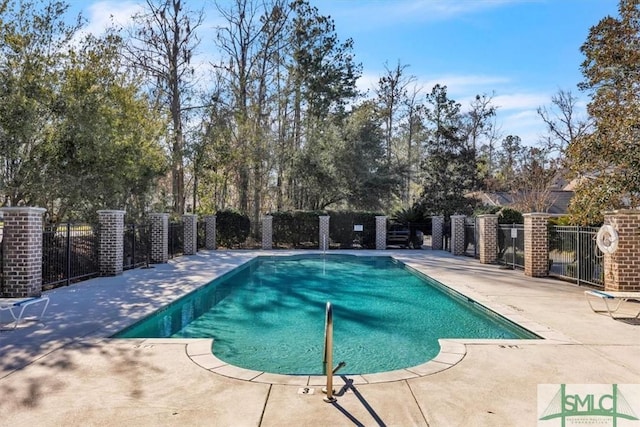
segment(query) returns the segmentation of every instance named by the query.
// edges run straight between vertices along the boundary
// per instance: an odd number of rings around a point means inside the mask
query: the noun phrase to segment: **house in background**
[[[468,194],[468,196],[478,199],[483,204],[487,206],[510,207],[523,212],[543,212],[554,216],[567,214],[569,204],[574,195],[574,190],[577,180],[567,181],[563,179],[557,179],[547,190],[541,191],[517,192],[499,192],[479,191]]]

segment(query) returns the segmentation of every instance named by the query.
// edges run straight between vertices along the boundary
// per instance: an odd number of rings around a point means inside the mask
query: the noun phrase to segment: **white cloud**
[[[434,77],[415,77],[415,85],[420,88],[424,94],[429,93],[436,84],[443,86],[447,86],[447,92],[453,100],[460,101],[457,96],[467,97],[471,100],[476,95],[485,93],[489,95],[499,86],[509,83],[510,79],[500,76],[478,75],[454,75],[453,74]],[[357,84],[359,89],[364,90],[372,90],[377,87],[379,78],[385,73],[381,71],[376,74],[369,72],[364,72]],[[411,75],[410,69],[407,69],[407,76]]]
[[[361,76],[357,81],[357,87],[360,91],[365,92],[369,91],[370,95],[373,90],[374,91],[378,84],[381,74],[376,74],[364,72]]]
[[[544,124],[539,117],[535,109],[526,109],[528,110],[517,111],[510,113],[500,115],[501,128],[503,136],[504,137],[508,135],[515,135],[519,136],[525,145],[534,145],[538,143],[545,130]]]
[[[430,91],[437,84],[447,87],[447,92],[451,97],[455,99],[460,96],[473,96],[487,92],[491,93],[497,86],[507,84],[510,79],[499,76],[475,75],[462,75],[444,75],[436,78],[432,78],[421,80],[421,84],[426,90]]]
[[[393,1],[361,1],[341,2],[336,15],[356,25],[371,27],[388,27],[408,22],[423,22],[447,20],[464,15],[469,15],[480,11],[517,3],[529,2],[533,0],[410,0],[395,0]]]
[[[91,4],[86,10],[88,23],[83,32],[98,35],[102,34],[108,28],[113,24],[117,26],[125,27],[129,25],[131,21],[131,17],[142,10],[142,6],[139,2],[131,1],[102,1]]]
[[[495,105],[499,107],[502,110],[516,110],[531,109],[534,111],[539,107],[550,103],[551,95],[547,93],[535,93],[517,92],[515,93],[503,94],[495,96],[493,100]]]

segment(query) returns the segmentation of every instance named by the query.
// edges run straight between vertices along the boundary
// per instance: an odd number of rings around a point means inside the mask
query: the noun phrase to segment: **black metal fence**
[[[593,227],[561,226],[549,226],[549,274],[574,281],[578,284],[586,284],[598,287],[603,287],[604,279],[604,272],[603,257],[597,246],[595,237],[599,228]]]
[[[477,220],[474,218],[466,220],[464,227],[465,227],[465,251],[464,255],[472,257],[478,257],[479,255],[477,245],[478,238],[477,233],[478,233]]]
[[[206,222],[200,220],[197,224],[197,250],[206,249]]]
[[[505,265],[515,268],[524,269],[524,224],[514,224],[510,225],[504,224],[499,224],[498,229],[498,256],[497,261]]]
[[[168,254],[169,258],[171,258],[184,254],[184,222],[169,222],[168,239]]]
[[[2,295],[4,288],[4,260],[3,256],[4,252],[4,232],[3,223],[0,222],[0,295]]]
[[[99,239],[98,227],[86,224],[74,224],[69,223],[65,224],[48,226],[43,229],[42,270],[42,290],[51,289],[100,275],[99,274],[98,249]]]
[[[273,242],[274,248],[316,249],[319,247],[319,216],[317,213],[301,212],[278,212],[273,214]]]
[[[446,251],[450,251],[451,249],[451,222],[448,220],[444,222],[442,232],[442,249]]]
[[[148,265],[150,261],[151,245],[151,225],[147,223],[139,225],[133,224],[128,224],[124,226],[123,249],[123,270],[126,270]]]
[[[44,290],[66,285],[99,275],[98,247],[99,243],[99,230],[97,226],[69,223],[45,227],[43,231],[42,260],[42,284]],[[581,283],[602,288],[604,280],[603,258],[596,245],[595,238],[598,229],[593,227],[549,226],[549,274]],[[274,243],[277,247],[284,242],[286,247],[305,248],[317,248],[319,244],[319,223],[317,215],[274,215],[273,229]],[[336,246],[345,247],[375,247],[375,216],[344,217],[341,222],[334,215],[330,224],[330,239]],[[137,225],[131,224],[124,227],[123,269],[129,269],[147,265],[150,260],[151,238],[151,224]],[[498,224],[498,262],[514,268],[524,269],[524,226],[520,224]],[[184,254],[184,223],[172,221],[169,225],[168,248],[170,258]],[[474,222],[466,222],[465,227],[465,255],[477,257],[478,228]],[[199,222],[197,228],[197,246],[200,250],[206,246],[206,222]],[[4,247],[3,228],[0,222],[0,290],[3,284],[3,259]],[[431,232],[429,223],[421,224],[413,223],[408,226],[413,234],[418,229],[426,235]],[[445,227],[444,236],[450,235]]]
[[[399,223],[387,222],[387,236],[389,236],[389,232],[393,229],[408,230],[410,244],[408,248],[421,249],[423,245],[427,244],[426,240],[432,235],[432,225],[431,221],[415,222]],[[373,243],[375,248],[375,232],[373,236]],[[389,244],[388,240],[386,244]]]
[[[375,248],[376,242],[376,223],[375,216],[370,214],[361,214],[350,212],[335,212],[330,214],[329,231],[329,248],[339,249],[370,249]]]

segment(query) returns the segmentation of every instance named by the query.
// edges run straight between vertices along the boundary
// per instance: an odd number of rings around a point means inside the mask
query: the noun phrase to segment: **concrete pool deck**
[[[520,271],[504,270],[496,265],[482,265],[476,260],[427,249],[419,251],[339,251],[364,255],[390,255],[548,338],[544,340],[453,340],[454,359],[441,360],[441,369],[398,377],[395,372],[368,382],[365,376],[336,378],[337,402],[330,404],[322,401],[322,378],[310,377],[304,385],[299,378],[252,381],[229,368],[226,375],[198,359],[209,340],[115,340],[107,337],[138,319],[258,255],[293,253],[282,251],[205,251],[150,268],[127,271],[122,276],[98,278],[48,292],[51,302],[43,323],[27,323],[13,331],[0,331],[0,424],[15,426],[58,426],[62,425],[105,426],[135,425],[242,426],[380,425],[395,426],[535,426],[544,402],[538,402],[538,384],[640,384],[640,325],[618,321],[591,311],[584,296],[584,288],[556,280],[528,278]],[[640,395],[626,396],[636,413],[640,417]],[[637,309],[637,302],[628,307]]]

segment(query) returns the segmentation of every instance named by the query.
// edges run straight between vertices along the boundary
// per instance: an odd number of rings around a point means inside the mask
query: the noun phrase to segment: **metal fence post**
[[[580,283],[582,274],[581,251],[581,228],[579,225],[577,228],[576,244],[577,242],[576,255],[576,261],[577,283],[580,287]]]
[[[72,255],[71,246],[71,232],[70,234],[71,227],[71,223],[67,221],[66,228],[66,270],[65,268],[66,274],[66,283],[67,287],[70,283],[71,275],[71,259]]]

